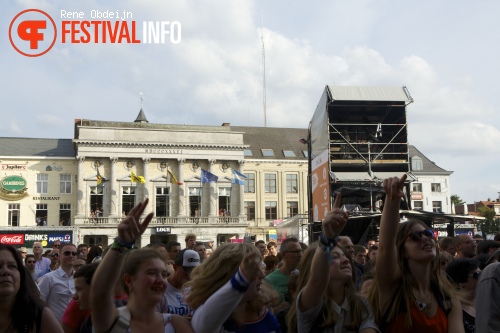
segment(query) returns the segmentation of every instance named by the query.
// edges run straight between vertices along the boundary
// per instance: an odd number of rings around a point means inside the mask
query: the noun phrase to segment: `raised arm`
[[[253,252],[244,257],[241,263],[238,271],[231,279],[208,298],[205,303],[196,310],[191,321],[192,326],[195,332],[223,332],[223,325],[242,301],[249,286],[262,274],[260,266],[262,260],[257,253]]]
[[[380,304],[384,305],[395,285],[396,280],[402,275],[397,263],[397,258],[396,237],[398,230],[400,219],[399,211],[401,199],[404,195],[403,190],[405,180],[407,176],[404,175],[400,178],[395,177],[383,180],[383,186],[386,193],[381,220],[379,234],[379,245],[375,268],[375,272],[378,284],[380,297]]]
[[[311,266],[310,276],[308,281],[302,292],[298,305],[301,312],[306,311],[319,303],[328,285],[330,277],[329,262],[332,248],[338,236],[346,224],[348,217],[347,213],[340,209],[341,197],[339,193],[335,200],[333,209],[326,215],[322,222],[322,227],[323,231],[320,242],[320,246],[315,253]],[[325,244],[331,242],[331,247]]]
[[[118,315],[114,302],[114,294],[115,286],[119,278],[124,259],[124,253],[130,245],[143,234],[152,218],[153,212],[147,215],[142,224],[138,222],[148,203],[148,198],[143,202],[138,204],[131,210],[126,218],[122,220],[118,226],[118,242],[115,241],[111,249],[100,263],[95,273],[90,287],[91,291],[92,323],[95,333],[108,332]]]

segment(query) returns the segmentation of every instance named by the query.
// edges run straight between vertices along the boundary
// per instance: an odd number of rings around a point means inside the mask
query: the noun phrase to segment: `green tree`
[[[451,195],[450,200],[451,198],[451,202],[454,206],[461,205],[462,205],[466,202],[462,200],[459,195],[453,194],[455,195]]]
[[[489,208],[485,206],[482,206],[477,209],[480,216],[487,218],[483,221],[479,223],[480,228],[483,233],[483,235],[489,234],[493,234],[499,232],[500,226],[500,220],[499,218],[495,218],[496,214],[495,210]]]

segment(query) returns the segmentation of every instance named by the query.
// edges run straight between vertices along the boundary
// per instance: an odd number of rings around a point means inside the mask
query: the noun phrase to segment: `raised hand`
[[[130,243],[134,242],[136,239],[142,235],[148,226],[154,214],[152,213],[148,214],[142,223],[140,223],[140,218],[146,207],[148,203],[148,199],[145,199],[144,201],[138,204],[133,208],[130,211],[126,218],[123,219],[118,226],[118,235],[119,239],[123,242]]]
[[[244,257],[240,264],[240,269],[243,274],[249,281],[253,281],[257,279],[261,273],[261,263],[262,261],[260,255],[255,252],[250,253]]]
[[[399,199],[403,197],[404,197],[403,188],[404,188],[404,184],[407,178],[407,174],[404,174],[401,178],[395,177],[389,178],[384,180],[383,185],[384,190],[386,193],[386,199],[392,200]]]
[[[345,225],[347,221],[349,216],[347,212],[343,211],[340,207],[341,201],[341,196],[342,195],[338,194],[335,199],[334,205],[332,210],[325,216],[322,222],[322,227],[324,235],[329,238],[333,238],[341,232]]]

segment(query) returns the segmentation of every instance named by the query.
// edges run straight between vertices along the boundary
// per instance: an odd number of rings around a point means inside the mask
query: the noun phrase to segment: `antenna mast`
[[[263,13],[262,15],[262,34],[261,38],[262,42],[262,70],[263,90],[263,101],[264,121],[264,127],[267,127],[267,120],[266,99],[266,85],[265,64],[265,52],[264,41],[263,20]]]

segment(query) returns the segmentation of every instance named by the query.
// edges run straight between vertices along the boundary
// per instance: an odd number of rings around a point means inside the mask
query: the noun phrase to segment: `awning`
[[[417,180],[413,174],[409,172],[407,173],[405,172],[373,172],[373,177],[379,180],[382,180],[390,178],[395,177],[401,178],[405,173],[407,174],[407,181],[415,181]]]
[[[411,103],[413,100],[406,87],[396,87],[352,86],[328,86],[333,100],[348,101],[376,101],[399,102]]]
[[[344,181],[359,182],[364,181],[362,182],[372,181],[372,176],[371,178],[368,172],[334,172],[336,173],[331,172],[331,176],[333,180],[340,181]]]

